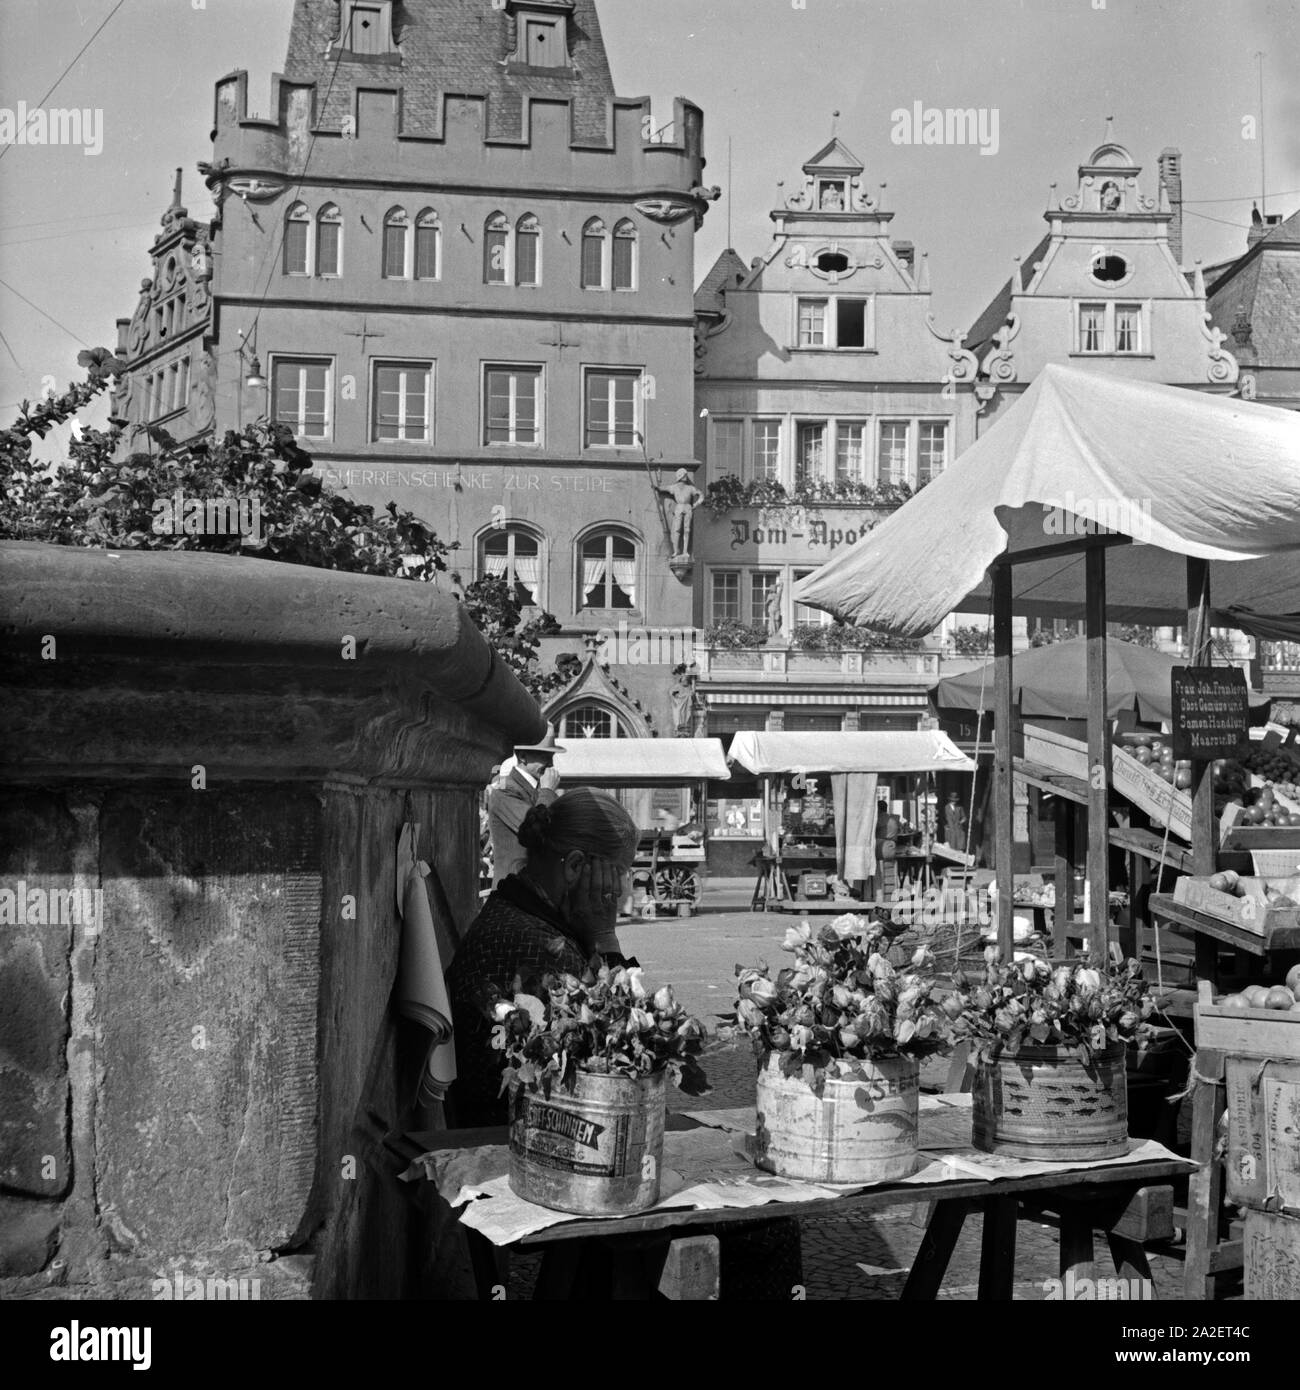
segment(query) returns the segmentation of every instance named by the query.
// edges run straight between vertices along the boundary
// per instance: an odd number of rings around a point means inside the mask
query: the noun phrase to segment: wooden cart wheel
[[[693,904],[699,901],[702,884],[698,872],[682,867],[667,867],[658,871],[655,877],[656,898],[660,901],[679,901]]]

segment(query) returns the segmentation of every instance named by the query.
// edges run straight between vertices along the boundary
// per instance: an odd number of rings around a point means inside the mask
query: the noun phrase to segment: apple
[[[1268,990],[1264,1004],[1264,1008],[1279,1010],[1290,1010],[1297,1001],[1289,988],[1282,986],[1275,986]]]
[[[1146,746],[1138,746],[1135,751],[1134,755],[1139,762],[1144,765],[1150,765],[1153,760],[1152,754],[1150,748]]]
[[[1180,789],[1187,789],[1191,787],[1192,783],[1192,773],[1190,769],[1179,769],[1175,774],[1174,785]]]
[[[1285,985],[1300,999],[1300,963],[1291,967],[1285,978]]]
[[[1266,986],[1255,985],[1249,987],[1241,993],[1246,1001],[1247,1007],[1257,1009],[1266,1007],[1266,1001],[1270,992]]]
[[[1219,1003],[1219,1007],[1236,1011],[1243,1011],[1251,1007],[1242,994],[1236,993],[1224,997]]]

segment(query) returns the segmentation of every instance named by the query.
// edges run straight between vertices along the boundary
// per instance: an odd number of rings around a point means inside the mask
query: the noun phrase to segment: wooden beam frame
[[[1004,565],[992,571],[993,597],[995,676],[994,704],[995,758],[992,799],[996,877],[998,896],[997,940],[1004,962],[1013,960],[1014,850],[1015,805],[1014,800],[1014,711],[1012,655],[1012,570]]]
[[[1089,922],[1090,954],[1094,959],[1107,960],[1110,936],[1109,907],[1109,807],[1111,783],[1111,766],[1107,696],[1106,604],[1106,550],[1099,546],[1088,549],[1085,556],[1086,605],[1085,627],[1087,672],[1088,778],[1088,825],[1087,878],[1090,902]]]

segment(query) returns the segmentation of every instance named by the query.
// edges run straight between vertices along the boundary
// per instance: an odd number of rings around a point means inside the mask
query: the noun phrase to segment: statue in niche
[[[1100,197],[1102,210],[1106,212],[1117,212],[1121,206],[1122,197],[1118,185],[1112,180],[1105,183],[1102,188]]]
[[[782,612],[784,585],[783,578],[778,576],[775,583],[769,591],[765,601],[766,624],[769,637],[780,637],[783,624]]]
[[[842,185],[837,183],[826,183],[821,186],[820,203],[820,210],[834,212],[844,211],[844,197]]]

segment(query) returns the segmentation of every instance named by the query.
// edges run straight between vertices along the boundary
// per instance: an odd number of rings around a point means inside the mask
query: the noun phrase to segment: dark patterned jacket
[[[491,1048],[491,1024],[483,1004],[492,986],[509,996],[515,975],[522,977],[525,992],[540,994],[540,976],[551,970],[581,976],[587,957],[554,908],[536,895],[521,879],[512,875],[497,886],[457,949],[448,977],[451,998],[458,1077],[448,1096],[452,1123],[459,1128],[499,1125],[507,1123],[506,1097],[499,1097],[503,1054]]]

